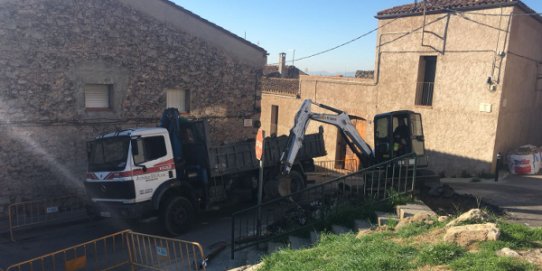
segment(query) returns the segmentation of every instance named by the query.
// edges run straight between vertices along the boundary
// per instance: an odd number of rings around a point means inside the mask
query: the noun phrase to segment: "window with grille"
[[[431,106],[433,101],[434,88],[436,75],[437,60],[437,56],[422,56],[420,57],[418,78],[416,92],[416,98],[415,105]]]
[[[86,84],[84,87],[85,104],[85,108],[90,109],[111,109],[111,98],[113,86],[112,84]]]
[[[167,103],[166,107],[169,108],[176,108],[182,113],[186,113],[190,112],[190,97],[189,92],[188,90],[174,89],[170,89],[166,90],[166,103]]]

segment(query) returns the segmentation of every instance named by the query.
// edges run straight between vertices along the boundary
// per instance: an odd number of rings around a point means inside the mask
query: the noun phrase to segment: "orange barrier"
[[[51,253],[10,266],[6,271],[55,271],[60,270],[64,271],[97,270],[129,270],[133,271],[142,270],[205,270],[205,258],[202,247],[198,243],[143,234],[126,230]]]
[[[81,197],[73,195],[64,197],[15,203],[8,206],[8,226],[11,240],[15,241],[14,233],[16,230],[36,228],[36,227],[86,218],[87,217],[86,208],[86,201],[81,198]]]

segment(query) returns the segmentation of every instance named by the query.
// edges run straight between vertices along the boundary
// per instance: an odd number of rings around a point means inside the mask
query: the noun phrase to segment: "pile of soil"
[[[436,195],[429,193],[430,189],[429,187],[423,187],[417,197],[439,215],[458,215],[475,208],[485,209],[494,214],[499,216],[504,215],[504,211],[495,205],[490,204],[471,195],[459,195],[448,185],[442,185],[444,192],[439,195]]]

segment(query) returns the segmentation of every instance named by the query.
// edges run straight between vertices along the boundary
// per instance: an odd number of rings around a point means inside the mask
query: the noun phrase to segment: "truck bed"
[[[249,141],[237,142],[220,146],[213,146],[209,148],[209,155],[210,173],[211,177],[216,177],[230,174],[241,173],[247,171],[255,170],[259,168],[259,162],[256,158],[255,153],[255,140],[247,140]],[[266,137],[264,143],[264,167],[270,167],[279,166],[280,162],[280,158],[282,153],[286,147],[288,140],[288,136],[281,136],[277,137]],[[297,160],[301,161],[326,155],[325,146],[322,133],[311,134],[306,135],[302,149],[299,152]]]

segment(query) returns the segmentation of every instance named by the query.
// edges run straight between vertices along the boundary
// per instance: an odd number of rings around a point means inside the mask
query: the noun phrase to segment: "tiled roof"
[[[425,0],[426,9],[426,13],[432,13],[445,12],[450,9],[457,10],[472,10],[492,8],[518,5],[528,11],[533,11],[519,0]],[[417,15],[422,14],[424,9],[423,0],[419,0],[417,4],[414,3],[395,7],[378,12],[376,17],[380,19]]]
[[[278,65],[265,65],[263,71],[263,75],[266,77],[281,77],[280,73],[278,71]],[[300,70],[296,67],[295,66],[287,65],[286,68],[286,74],[287,74],[286,78],[299,78],[300,75],[307,75],[306,73]]]

